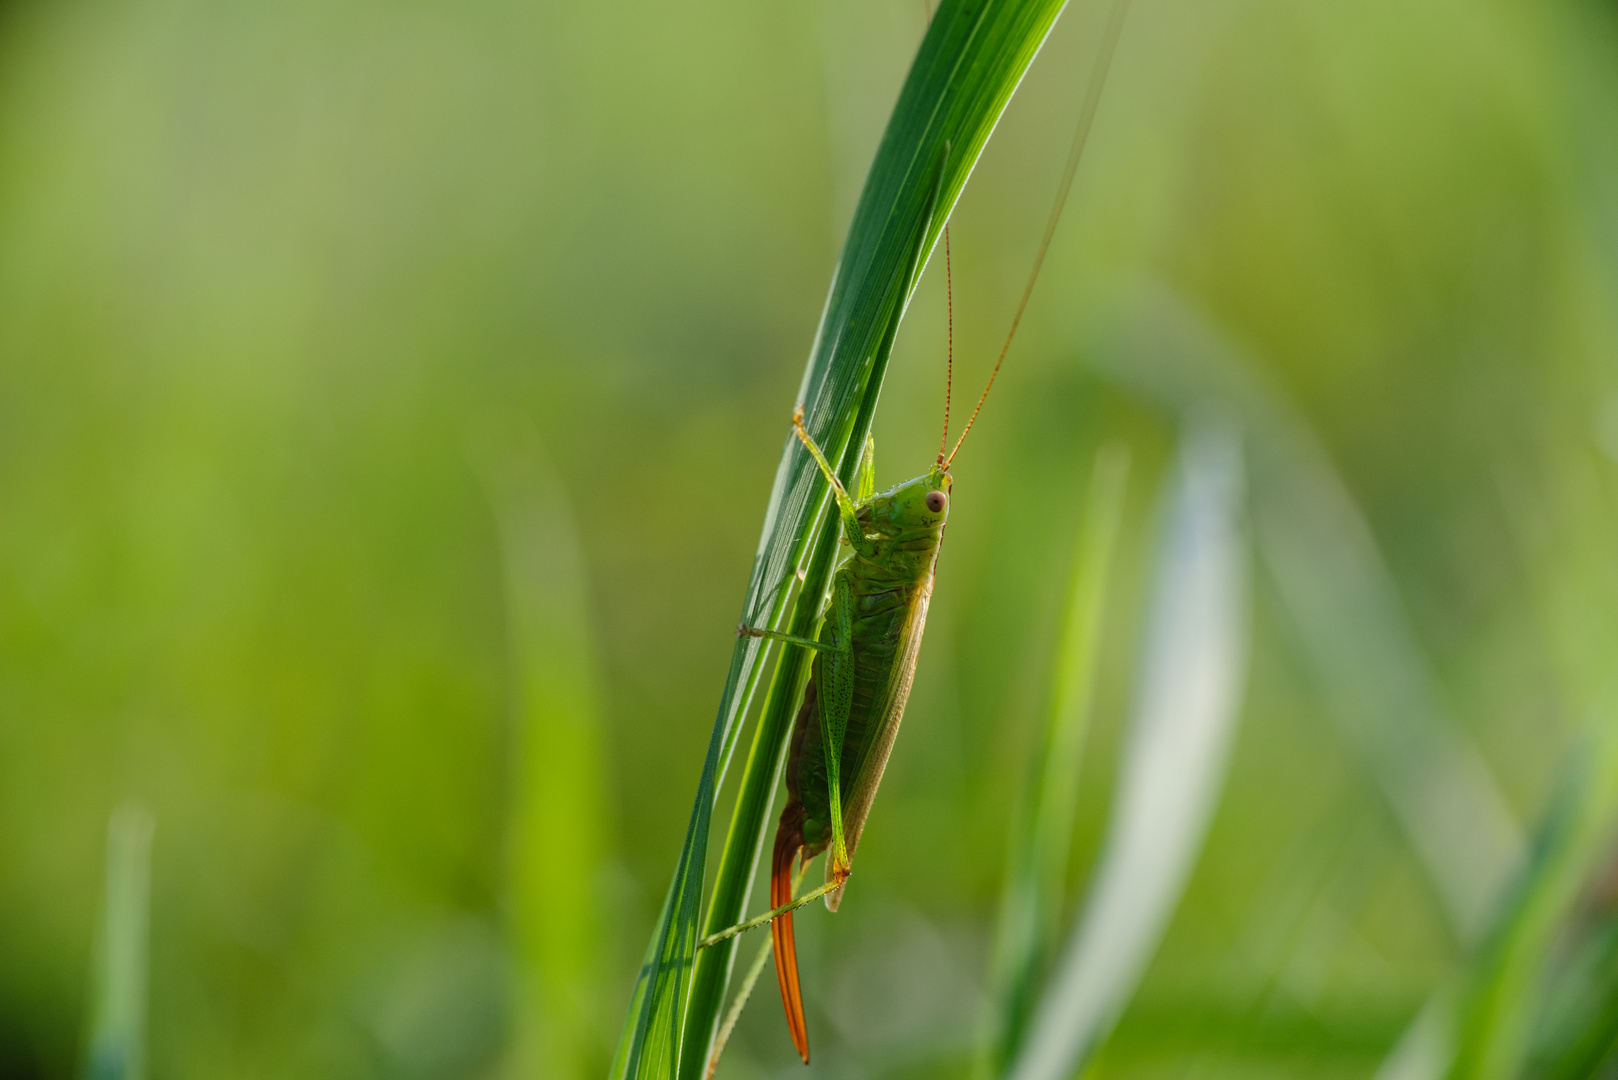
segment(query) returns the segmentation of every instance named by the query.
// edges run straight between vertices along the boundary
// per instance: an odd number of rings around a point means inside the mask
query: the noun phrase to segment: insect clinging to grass
[[[806,1064],[810,1056],[794,939],[792,911],[819,896],[835,912],[852,869],[852,859],[895,740],[910,693],[951,500],[950,466],[988,397],[1017,332],[1061,216],[1094,115],[1127,0],[1115,0],[1057,195],[1016,312],[985,388],[953,447],[949,444],[949,406],[953,369],[953,309],[948,227],[943,228],[948,327],[943,435],[938,456],[927,472],[881,493],[874,493],[874,448],[867,440],[851,494],[806,429],[801,404],[792,417],[793,429],[831,488],[847,558],[835,574],[819,635],[812,639],[744,625],[738,632],[814,650],[815,660],[791,732],[785,776],[788,798],[779,820],[771,858],[770,912],[702,940],[703,947],[769,921],[777,977],[794,1046]],[[825,884],[795,899],[795,869],[828,850]],[[724,1037],[708,1062],[710,1076]]]
[[[858,502],[850,497],[803,426],[801,409],[793,417],[794,429],[832,486],[844,540],[853,552],[833,579],[832,596],[818,642],[798,642],[819,651],[792,731],[786,774],[788,797],[773,844],[770,894],[772,907],[792,903],[794,865],[827,850],[827,907],[835,911],[852,866],[851,861],[894,742],[909,697],[933,585],[936,562],[949,512],[952,452],[946,456],[947,436],[929,472],[874,495],[874,451],[868,441],[859,471]],[[797,967],[792,914],[789,909],[772,922],[772,937],[778,981],[794,1045],[806,1064],[810,1055]]]
[[[773,845],[770,886],[772,940],[778,981],[794,1045],[806,1064],[810,1055],[796,959],[792,909],[822,895],[835,912],[852,867],[852,859],[906,708],[925,624],[939,550],[948,517],[953,483],[949,468],[997,377],[1016,328],[1015,322],[989,382],[953,448],[948,443],[948,388],[946,392],[944,436],[935,462],[925,473],[881,493],[874,493],[874,447],[868,440],[857,474],[856,491],[850,495],[804,426],[801,406],[793,416],[793,429],[831,486],[843,541],[852,551],[835,575],[819,638],[807,639],[744,625],[739,632],[813,649],[816,655],[792,731],[785,778],[788,794]],[[825,885],[794,899],[794,867],[828,850]],[[947,269],[949,237],[944,235]]]

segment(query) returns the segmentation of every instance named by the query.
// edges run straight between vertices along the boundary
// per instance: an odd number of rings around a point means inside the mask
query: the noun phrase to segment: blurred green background
[[[62,1077],[79,1071],[87,1045],[110,813],[131,800],[152,813],[148,1072],[156,1078],[601,1076],[640,956],[681,840],[776,459],[843,231],[925,18],[920,0],[570,4],[522,0],[9,0],[0,7],[0,1077]],[[1316,482],[1359,508],[1404,635],[1378,643],[1431,681],[1423,701],[1477,754],[1523,834],[1533,829],[1591,727],[1611,726],[1618,453],[1618,12],[1604,2],[1135,0],[1064,224],[1003,379],[955,468],[955,505],[913,700],[842,912],[797,920],[816,1066],[798,1066],[767,974],[720,1074],[888,1077],[959,1073],[973,1049],[1009,824],[1039,715],[1082,498],[1098,445],[1121,439],[1134,460],[1074,845],[1075,897],[1102,836],[1133,678],[1161,482],[1199,371],[1262,385],[1270,411],[1243,417],[1253,447],[1270,426],[1321,450]],[[1469,945],[1387,796],[1402,724],[1367,755],[1327,678],[1263,572],[1252,579],[1250,667],[1228,785],[1183,903],[1097,1076],[1369,1076]],[[954,218],[956,386],[975,394],[1012,313],[1059,175],[1104,12],[1079,3],[1065,15],[1008,112]],[[935,451],[941,399],[945,296],[935,259],[900,336],[876,429],[879,487],[921,472]],[[1225,343],[1218,364],[1186,348],[1156,381],[1134,376],[1169,309]],[[1285,516],[1255,473],[1252,513]]]

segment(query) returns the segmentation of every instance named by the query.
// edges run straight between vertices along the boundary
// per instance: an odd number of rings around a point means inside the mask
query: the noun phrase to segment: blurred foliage
[[[589,971],[591,1020],[568,1052],[599,1076],[683,833],[785,424],[843,232],[925,18],[913,0],[598,5],[374,0],[9,0],[0,17],[0,1076],[66,1077],[84,1060],[111,809],[133,799],[152,811],[149,1076],[524,1076],[525,996],[558,971]],[[1618,27],[1610,4],[1135,0],[1062,230],[997,393],[955,467],[954,510],[912,703],[842,911],[797,920],[817,1062],[798,1068],[777,1007],[762,990],[728,1047],[723,1075],[932,1076],[970,1064],[1012,809],[1041,721],[1084,485],[1097,445],[1125,441],[1133,462],[1079,794],[1068,896],[1077,897],[1103,837],[1143,618],[1153,519],[1180,407],[1120,373],[1111,332],[1145,290],[1183,297],[1311,435],[1366,527],[1434,689],[1528,831],[1549,836],[1559,782],[1617,730],[1618,591]],[[1184,900],[1139,991],[1095,1065],[1097,1076],[1370,1076],[1434,994],[1480,985],[1517,931],[1508,903],[1476,944],[1461,933],[1263,569],[1255,577],[1251,671],[1225,793]],[[1103,12],[1069,9],[1011,106],[954,217],[957,387],[982,378],[1014,307],[1067,145]],[[538,801],[512,751],[533,724],[534,636],[562,633],[588,662],[600,728],[576,746],[578,815],[552,823],[593,877],[548,907],[509,852]],[[1614,809],[1593,784],[1570,867],[1548,887],[1535,947],[1556,957],[1543,1006],[1531,955],[1511,1053],[1549,1071],[1580,1051],[1566,1018],[1603,1014],[1601,874]],[[926,466],[937,443],[945,318],[936,264],[901,331],[876,429],[883,487]],[[579,572],[528,577],[480,449],[515,416],[536,433],[538,474],[577,536]],[[522,937],[522,913],[576,911],[589,904],[565,950]]]

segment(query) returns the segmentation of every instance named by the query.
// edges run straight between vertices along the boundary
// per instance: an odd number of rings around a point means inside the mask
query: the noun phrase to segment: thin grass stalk
[[[605,798],[596,661],[589,626],[585,567],[569,501],[528,420],[513,413],[484,416],[467,454],[483,483],[497,527],[504,586],[512,701],[504,868],[507,931],[514,957],[511,1064],[513,1075],[566,1079],[600,1075],[603,1054],[592,1020],[596,1017],[602,931],[599,885],[607,848]]]
[[[716,1073],[720,1057],[733,1032],[766,964],[770,961],[773,953],[773,940],[765,936],[744,978],[731,1007],[727,1012],[717,1034],[704,1071],[704,1080],[708,1080]]]

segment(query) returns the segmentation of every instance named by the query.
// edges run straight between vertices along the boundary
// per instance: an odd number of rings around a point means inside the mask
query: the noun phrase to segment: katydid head
[[[949,474],[936,468],[873,497],[862,512],[862,520],[873,531],[893,537],[913,537],[919,534],[936,536],[941,532],[948,517],[952,480]]]

